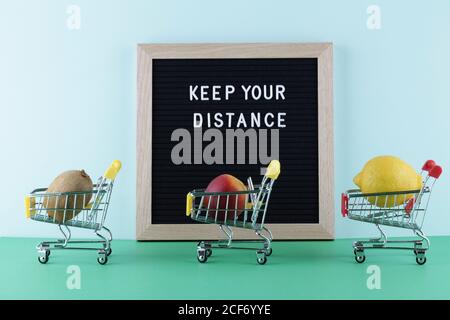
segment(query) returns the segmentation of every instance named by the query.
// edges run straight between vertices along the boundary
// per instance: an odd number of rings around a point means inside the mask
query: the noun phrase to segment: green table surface
[[[35,245],[43,239],[29,238],[0,238],[0,299],[7,299],[450,299],[450,237],[431,237],[432,246],[427,255],[428,261],[423,267],[416,264],[414,255],[411,251],[373,250],[366,252],[367,258],[365,263],[359,265],[355,262],[351,245],[353,239],[343,239],[332,241],[282,241],[273,243],[273,254],[263,266],[257,264],[255,252],[243,250],[215,250],[206,264],[197,263],[195,242],[143,242],[114,240],[112,244],[113,252],[106,266],[98,265],[95,251],[53,251],[46,266],[38,263]],[[67,289],[68,266],[79,266],[81,289]],[[381,289],[368,289],[367,282],[371,264],[380,267]]]

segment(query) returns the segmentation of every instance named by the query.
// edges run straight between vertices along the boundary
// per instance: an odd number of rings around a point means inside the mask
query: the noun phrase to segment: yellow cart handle
[[[28,219],[35,214],[35,205],[36,205],[34,197],[26,196],[25,197],[25,214]]]
[[[122,165],[120,161],[119,160],[115,160],[105,172],[104,175],[105,178],[112,180],[114,180],[116,176],[120,170]]]
[[[277,179],[279,175],[281,170],[281,166],[279,161],[277,160],[272,160],[269,164],[265,176],[268,178],[275,180]]]
[[[192,211],[194,198],[195,198],[193,194],[189,192],[186,197],[186,216],[190,216]]]

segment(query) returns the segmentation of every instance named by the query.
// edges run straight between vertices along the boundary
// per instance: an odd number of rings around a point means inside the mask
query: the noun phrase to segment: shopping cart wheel
[[[366,258],[363,250],[360,250],[354,249],[354,253],[356,262],[361,263],[363,263],[364,262]]]
[[[267,258],[266,255],[265,255],[261,257],[257,257],[257,260],[258,264],[263,265],[267,262]]]
[[[427,260],[425,256],[419,257],[420,256],[416,257],[416,260],[417,264],[421,265],[425,264]]]
[[[267,256],[265,252],[265,250],[259,250],[256,252],[257,258],[257,263],[261,265],[264,265],[267,261]]]
[[[105,265],[108,261],[108,259],[106,255],[102,256],[99,256],[97,259],[98,263],[102,265]]]
[[[112,249],[110,248],[109,247],[106,251],[106,255],[109,256],[112,254]]]
[[[205,263],[207,261],[208,257],[206,251],[207,250],[198,250],[197,253],[197,258],[200,263]]]
[[[212,254],[212,249],[207,249],[205,250],[206,254],[206,257],[210,257]]]
[[[48,256],[46,253],[44,256],[40,256],[38,257],[38,261],[42,264],[46,264],[48,261]]]
[[[51,253],[51,251],[50,250],[46,250],[46,252],[45,252],[47,257],[49,257]]]
[[[273,250],[271,249],[273,248],[270,248],[266,249],[266,256],[270,256],[271,255]]]

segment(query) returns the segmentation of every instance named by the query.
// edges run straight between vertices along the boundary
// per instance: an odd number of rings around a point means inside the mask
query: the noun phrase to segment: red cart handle
[[[442,172],[442,167],[436,164],[434,160],[427,160],[424,165],[423,164],[422,170],[427,171],[429,176],[434,178],[437,179],[439,178]]]
[[[442,172],[442,167],[438,165],[435,165],[429,172],[429,176],[434,177],[432,178],[438,179],[440,176]]]
[[[431,169],[436,166],[436,164],[434,160],[427,160],[424,164],[422,168],[422,170],[429,172],[430,172]]]
[[[346,217],[348,214],[348,195],[346,193],[342,193],[341,196],[341,213],[343,217]]]

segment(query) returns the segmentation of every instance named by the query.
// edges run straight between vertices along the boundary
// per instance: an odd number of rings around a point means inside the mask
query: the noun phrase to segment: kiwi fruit
[[[83,195],[49,196],[44,197],[43,206],[47,209],[52,209],[47,211],[48,216],[54,219],[56,222],[61,223],[72,219],[88,204],[92,197],[92,193],[88,193]],[[83,170],[70,170],[62,173],[56,177],[47,189],[47,193],[83,192],[91,192],[93,189],[93,184],[91,179],[87,173]]]

